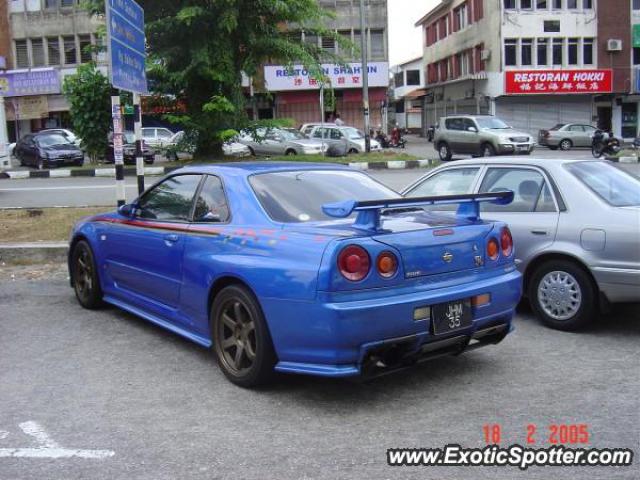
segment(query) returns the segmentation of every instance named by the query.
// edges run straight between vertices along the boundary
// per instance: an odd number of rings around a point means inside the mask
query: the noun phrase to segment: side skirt
[[[103,298],[104,301],[115,306],[144,319],[152,323],[181,336],[204,347],[209,348],[212,346],[211,340],[177,326],[161,318],[151,314],[109,295],[105,295]]]

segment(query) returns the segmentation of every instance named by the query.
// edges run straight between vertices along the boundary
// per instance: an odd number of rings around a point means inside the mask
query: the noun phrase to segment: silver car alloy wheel
[[[580,286],[576,279],[569,273],[562,271],[553,271],[546,274],[540,281],[538,285],[538,302],[546,314],[555,320],[562,321],[572,318],[578,311],[582,302],[582,294]]]

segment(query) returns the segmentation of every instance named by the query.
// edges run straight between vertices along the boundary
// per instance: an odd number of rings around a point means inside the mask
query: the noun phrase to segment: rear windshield
[[[602,199],[609,204],[616,207],[635,206],[640,206],[640,180],[625,172],[605,162],[580,162],[568,164],[566,168],[584,184]]]
[[[558,124],[549,130],[552,131],[557,131],[561,129],[566,125],[564,124]]]
[[[361,201],[400,198],[399,194],[361,173],[348,171],[313,171],[304,171],[280,172],[254,175],[250,177],[250,183],[258,199],[269,216],[276,222],[291,223],[297,223],[313,221],[325,221],[333,218],[324,214],[321,208],[324,204],[349,200]]]

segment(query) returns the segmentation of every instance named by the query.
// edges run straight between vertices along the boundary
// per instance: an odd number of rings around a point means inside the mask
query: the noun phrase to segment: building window
[[[90,35],[79,35],[80,59],[81,63],[87,63],[92,61],[91,39]]]
[[[568,43],[568,65],[578,65],[578,46],[579,38],[569,38]]]
[[[310,45],[316,46],[317,48],[318,44],[318,37],[315,35],[309,34],[305,34],[304,38],[304,42]],[[359,45],[358,43],[358,47],[359,49]]]
[[[520,8],[523,9],[527,10],[532,9],[532,0],[520,0]]]
[[[594,65],[594,38],[585,38],[583,41],[583,65]]]
[[[633,64],[636,65],[640,65],[640,47],[634,47],[633,50]]]
[[[570,9],[577,9],[578,5],[577,6],[578,0],[567,0],[567,8]]]
[[[532,59],[533,39],[521,39],[521,66],[532,66]]]
[[[469,60],[469,55],[467,51],[464,51],[460,56],[460,74],[461,76],[465,76],[469,74],[470,73]]]
[[[395,88],[399,88],[404,86],[404,75],[402,71],[401,72],[395,73],[394,76],[394,82]]]
[[[371,47],[370,45],[371,57],[374,59],[381,59],[385,58],[384,37],[384,30],[370,30],[370,37]]]
[[[553,9],[556,10],[561,10],[562,8],[562,0],[553,0]]]
[[[48,64],[50,66],[56,66],[60,65],[60,54],[59,37],[48,37],[47,40]]]
[[[60,0],[60,6],[63,7],[71,7],[74,5],[75,1],[76,0]]]
[[[640,10],[640,0],[633,0],[633,9],[636,10]]]
[[[593,0],[583,0],[583,9],[588,10],[592,9],[593,7]]]
[[[45,66],[45,62],[44,47],[43,41],[40,37],[39,39],[32,39],[31,42],[32,64],[33,67],[38,67]]]
[[[563,65],[563,39],[553,39],[552,52],[552,60],[554,66]]]
[[[63,36],[64,54],[64,65],[72,65],[77,63],[77,53],[75,40],[75,36]]]
[[[16,65],[16,68],[28,68],[30,67],[28,51],[27,44],[27,40],[16,40],[15,43],[16,57],[15,61]]]
[[[556,33],[560,32],[560,21],[558,20],[547,20],[545,21],[544,22],[544,32]]]
[[[57,7],[58,5],[58,0],[45,0],[45,8],[48,9],[53,9]]]
[[[345,30],[343,31],[339,31],[338,34],[340,38],[347,42],[351,42],[351,31],[349,30]],[[338,44],[338,48],[339,52],[345,55],[350,56],[352,55],[352,50],[348,47],[340,47]]]
[[[408,86],[415,86],[420,85],[420,70],[408,70],[406,73],[406,82]]]
[[[536,5],[536,9],[539,10],[546,10],[548,5],[547,4],[547,0],[537,0]]]
[[[548,38],[539,38],[537,41],[537,66],[548,66]]]
[[[505,66],[517,66],[517,39],[505,39]]]
[[[516,0],[504,0],[504,8],[507,9],[515,9],[516,7]]]
[[[454,10],[454,30],[456,31],[464,29],[467,25],[468,15],[467,5],[465,2],[462,6]]]
[[[322,37],[321,41],[322,49],[327,52],[334,53],[335,51],[335,39],[331,37]]]

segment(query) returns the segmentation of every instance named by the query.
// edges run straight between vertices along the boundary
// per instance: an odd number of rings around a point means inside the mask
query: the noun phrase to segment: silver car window
[[[464,194],[471,193],[476,178],[480,169],[479,167],[468,167],[466,168],[458,168],[445,170],[435,174],[428,178],[406,194],[405,196],[410,197],[441,196],[445,195]],[[450,211],[456,211],[457,205],[437,205],[439,206],[426,207],[425,210]]]
[[[516,212],[557,211],[551,193],[542,174],[535,170],[523,168],[489,168],[480,187],[480,193],[492,193],[510,190],[514,192],[514,201],[508,205],[482,204],[481,211],[488,212]]]

